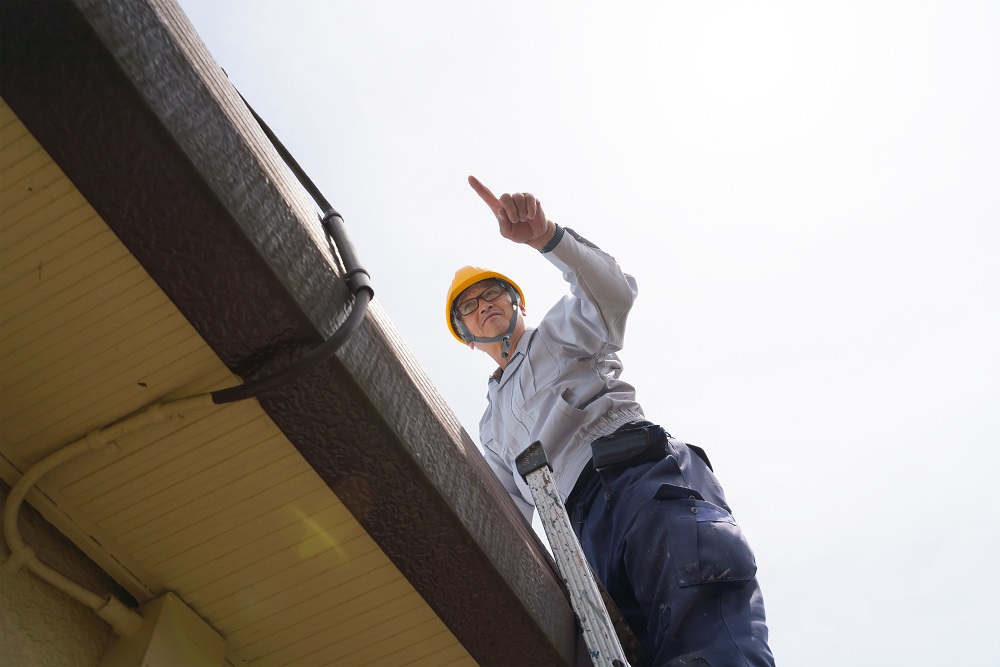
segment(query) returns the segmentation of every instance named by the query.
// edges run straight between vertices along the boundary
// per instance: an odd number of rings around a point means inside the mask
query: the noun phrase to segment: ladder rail
[[[531,491],[542,524],[548,538],[557,567],[567,587],[571,603],[582,631],[592,662],[599,667],[625,667],[629,665],[598,587],[572,526],[541,443],[536,441],[516,458],[517,469]]]

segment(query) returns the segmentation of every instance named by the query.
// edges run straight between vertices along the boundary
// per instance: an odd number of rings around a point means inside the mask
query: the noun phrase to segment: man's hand
[[[547,220],[539,201],[530,193],[503,194],[499,199],[474,176],[469,176],[468,180],[470,185],[493,212],[499,223],[501,236],[514,242],[526,244],[536,249],[542,249],[554,235],[556,230],[555,224]]]

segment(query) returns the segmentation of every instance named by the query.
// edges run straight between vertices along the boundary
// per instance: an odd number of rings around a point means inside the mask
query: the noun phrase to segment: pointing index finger
[[[501,204],[494,194],[474,176],[470,175],[468,179],[469,184],[486,204],[496,213],[498,209],[502,208]]]

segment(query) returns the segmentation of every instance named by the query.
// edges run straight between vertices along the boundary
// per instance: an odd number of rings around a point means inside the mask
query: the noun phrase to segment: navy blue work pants
[[[685,443],[669,438],[665,459],[597,474],[570,496],[567,509],[588,561],[638,637],[654,665],[666,667],[767,667],[775,664],[767,642],[768,633],[753,553],[729,510],[721,486],[706,462]]]

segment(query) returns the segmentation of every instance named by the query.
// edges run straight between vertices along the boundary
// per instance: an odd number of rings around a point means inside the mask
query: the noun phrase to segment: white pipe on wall
[[[42,562],[31,547],[24,542],[18,530],[18,514],[24,498],[37,481],[51,470],[89,451],[100,450],[110,445],[119,437],[185,414],[191,411],[217,406],[209,393],[155,405],[111,425],[91,432],[86,436],[50,454],[34,464],[25,472],[13,487],[4,505],[2,521],[3,533],[12,553],[2,566],[6,572],[13,572],[24,566],[36,575],[90,608],[112,625],[115,632],[122,636],[129,636],[142,625],[142,616],[113,596],[101,596],[79,585]]]

